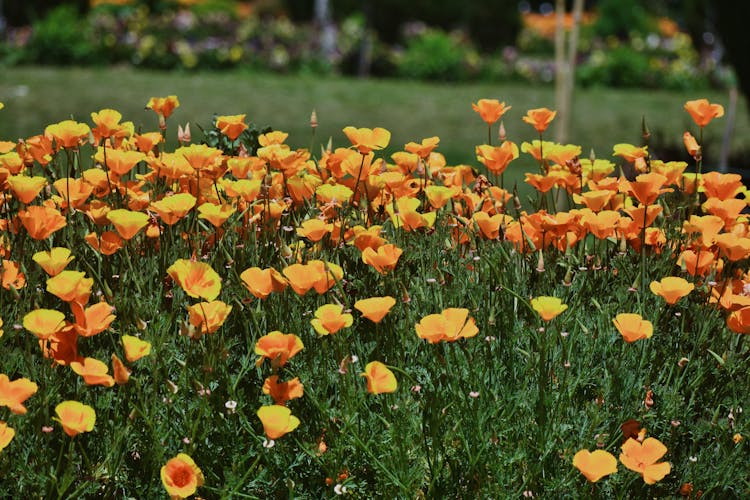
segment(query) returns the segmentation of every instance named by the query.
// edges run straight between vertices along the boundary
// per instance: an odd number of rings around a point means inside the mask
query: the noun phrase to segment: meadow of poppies
[[[440,138],[421,133],[391,156],[381,154],[392,138],[388,129],[343,126],[335,146],[316,140],[317,117],[311,116],[309,137],[294,138],[279,130],[256,128],[244,114],[218,116],[200,132],[178,125],[179,98],[168,96],[148,99],[154,122],[136,125],[111,108],[44,126],[39,135],[0,143],[0,256],[0,350],[0,491],[26,498],[119,498],[418,497],[747,497],[750,493],[748,427],[744,413],[750,376],[750,300],[748,194],[739,175],[715,172],[702,159],[703,134],[724,112],[722,106],[700,98],[684,104],[695,126],[682,137],[692,163],[651,156],[646,123],[641,144],[616,144],[605,158],[584,154],[581,146],[550,142],[546,136],[556,112],[543,108],[522,111],[493,98],[466,104],[476,111],[476,163],[450,166],[440,152]],[[533,158],[539,168],[524,174],[533,195],[521,195],[504,173],[521,154]],[[502,123],[523,120],[538,133],[538,140],[516,144]]]

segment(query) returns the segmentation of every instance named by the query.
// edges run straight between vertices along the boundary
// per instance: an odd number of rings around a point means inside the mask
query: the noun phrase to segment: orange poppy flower
[[[694,276],[705,276],[716,262],[716,258],[712,252],[702,251],[696,252],[692,250],[684,250],[678,257],[677,262],[685,271]]]
[[[285,406],[277,405],[272,405],[268,406],[263,406],[256,412],[263,425],[266,436],[270,439],[277,439],[294,430],[299,426],[300,420],[291,414],[291,410]]]
[[[162,134],[159,132],[149,132],[141,134],[136,134],[134,137],[134,141],[137,148],[140,152],[144,153],[148,153],[154,150],[157,145],[162,142],[163,138]]]
[[[53,419],[60,423],[64,431],[68,436],[73,437],[84,432],[89,432],[93,430],[95,424],[96,418],[95,410],[91,407],[76,401],[66,401],[56,405],[55,412],[58,417]]]
[[[354,305],[354,308],[361,312],[364,317],[375,323],[379,323],[395,304],[396,300],[390,296],[383,297],[373,297],[356,301]]]
[[[73,328],[69,328],[65,327],[43,340],[39,341],[43,356],[49,359],[53,359],[56,364],[67,365],[71,362],[79,359],[77,348],[77,341],[79,337]]]
[[[23,144],[25,153],[29,155],[33,161],[37,161],[40,165],[45,166],[52,160],[52,156],[54,152],[53,146],[51,138],[43,134],[42,134],[26,138]]]
[[[281,273],[272,268],[262,269],[254,267],[245,270],[240,274],[240,278],[243,284],[254,297],[261,299],[265,299],[273,292],[282,292],[288,285],[288,283]]]
[[[254,202],[260,193],[262,182],[260,179],[242,179],[235,181],[224,179],[222,179],[222,184],[228,197],[235,198],[239,197],[246,202]]]
[[[10,442],[13,438],[15,434],[15,430],[9,427],[5,422],[0,421],[0,451],[1,451],[8,446]]]
[[[82,377],[87,385],[100,385],[106,387],[112,387],[114,384],[114,378],[108,374],[108,366],[103,362],[94,358],[87,357],[80,360],[72,361],[69,365],[74,372]]]
[[[501,102],[496,99],[479,99],[477,103],[472,103],[472,109],[479,114],[482,120],[489,125],[493,124],[503,116],[506,112],[512,108],[512,106],[506,106],[505,102]]]
[[[282,272],[294,291],[299,295],[305,295],[309,290],[313,288],[318,281],[325,278],[325,270],[314,268],[307,264],[296,263],[284,268]]]
[[[447,204],[451,199],[460,194],[460,188],[456,186],[449,186],[451,187],[436,185],[429,185],[423,190],[431,206],[434,210],[438,210]]]
[[[20,267],[19,263],[9,260],[3,259],[0,263],[0,284],[4,289],[8,290],[12,287],[17,290],[23,288],[26,284],[26,278],[24,273],[20,271]]]
[[[151,97],[146,105],[146,109],[151,109],[166,120],[173,112],[180,105],[179,100],[176,95],[171,95],[167,97]]]
[[[28,313],[24,316],[23,323],[24,328],[32,333],[40,339],[46,339],[61,330],[65,325],[65,315],[59,311],[46,309],[37,309]]]
[[[259,144],[264,147],[274,144],[283,144],[287,138],[289,134],[282,131],[277,130],[262,134],[258,138]]]
[[[623,158],[630,163],[635,163],[637,160],[642,159],[648,156],[648,150],[647,146],[639,147],[625,143],[613,145],[613,155],[622,157]]]
[[[45,206],[29,206],[26,210],[18,212],[18,217],[31,238],[38,240],[44,240],[66,225],[66,219],[57,209]]]
[[[62,247],[55,247],[48,251],[41,251],[34,254],[31,258],[50,276],[55,276],[65,269],[66,266],[75,258],[71,253],[70,249]]]
[[[109,169],[109,171],[119,176],[125,176],[141,161],[145,160],[145,156],[142,152],[136,151],[127,151],[107,148],[105,153],[104,148],[100,147],[94,157],[97,162]]]
[[[619,313],[613,321],[615,326],[626,342],[631,343],[637,340],[650,338],[653,333],[653,326],[651,322],[643,319],[641,315],[633,313]]]
[[[0,154],[0,168],[7,172],[9,174],[15,175],[20,174],[23,169],[25,165],[22,157],[15,151],[13,151],[4,154]]]
[[[160,469],[160,476],[165,489],[172,499],[181,499],[186,498],[196,493],[198,487],[203,486],[205,479],[201,470],[189,455],[181,453],[171,459]]]
[[[210,202],[206,202],[198,206],[197,210],[199,214],[197,218],[209,221],[214,227],[219,227],[224,224],[229,217],[236,211],[235,207],[231,204],[226,203],[216,204]]]
[[[735,234],[731,233],[723,233],[715,236],[715,243],[721,251],[721,254],[726,256],[729,261],[735,262],[743,259],[750,255],[750,238],[744,237],[739,237]]]
[[[221,301],[216,300],[209,302],[201,302],[188,307],[189,321],[197,330],[195,334],[192,338],[197,339],[206,334],[210,334],[215,332],[223,325],[232,309],[232,307]]]
[[[80,336],[85,337],[93,336],[106,330],[116,318],[113,307],[107,303],[102,301],[84,309],[83,306],[76,302],[71,302],[71,308],[76,318],[76,322],[73,326],[75,330]]]
[[[277,367],[284,366],[288,360],[301,351],[304,347],[302,341],[297,335],[291,334],[285,334],[279,331],[274,331],[261,337],[256,343],[254,351],[260,357],[257,363],[259,365],[266,358],[271,360],[272,366]]]
[[[123,363],[116,354],[112,353],[111,357],[111,361],[113,370],[113,375],[114,380],[117,385],[123,385],[127,383],[131,374],[131,372]]]
[[[404,148],[408,152],[415,154],[424,160],[428,158],[434,149],[436,148],[440,141],[439,137],[435,136],[423,139],[420,143],[412,142],[407,143]]]
[[[87,234],[84,238],[91,247],[104,255],[111,255],[117,252],[124,244],[124,240],[116,233],[112,231],[105,231],[100,236],[93,232]]]
[[[84,205],[87,200],[94,190],[93,186],[82,178],[72,179],[74,178],[63,178],[54,182],[53,186],[60,196],[53,198],[61,208],[73,207],[77,209]]]
[[[121,337],[121,341],[125,354],[125,356],[128,362],[132,363],[150,354],[151,352],[151,344],[147,341],[141,339],[137,337],[128,335],[124,335]]]
[[[707,198],[716,198],[723,201],[734,198],[737,195],[747,190],[743,184],[741,175],[729,173],[721,173],[717,171],[712,171],[701,175],[701,185]]]
[[[540,134],[544,132],[556,115],[556,111],[549,110],[548,108],[538,108],[527,111],[526,116],[522,117],[523,121],[533,126]]]
[[[415,197],[407,196],[403,196],[396,201],[396,208],[391,204],[386,205],[386,210],[396,228],[401,228],[407,231],[412,231],[422,227],[432,227],[436,219],[437,212],[433,211],[422,214],[417,211],[422,203]]]
[[[353,323],[353,315],[343,312],[343,307],[337,304],[326,304],[318,308],[314,313],[315,317],[310,322],[318,334],[325,335],[334,334],[343,328],[350,327]]]
[[[646,484],[654,484],[664,478],[671,470],[671,465],[667,462],[656,463],[668,450],[661,442],[654,438],[646,438],[642,443],[630,437],[621,447],[622,451],[619,457],[620,462],[626,467],[631,470],[641,474]]]
[[[209,301],[215,300],[218,296],[221,290],[221,279],[217,273],[206,263],[194,261],[186,259],[179,259],[167,269],[168,273],[177,283],[190,297],[203,299]]]
[[[75,148],[87,142],[89,135],[91,131],[88,125],[84,123],[80,123],[73,120],[65,120],[58,123],[49,125],[45,129],[44,135],[54,140],[58,149],[61,147],[66,148]]]
[[[286,382],[279,382],[278,375],[273,375],[265,379],[262,390],[264,394],[270,395],[273,398],[276,405],[284,405],[287,401],[298,398],[303,396],[304,387],[297,376],[295,378]]]
[[[634,181],[630,181],[628,192],[633,196],[643,205],[652,205],[660,194],[673,191],[669,188],[661,189],[667,181],[666,177],[660,174],[655,173],[639,174]]]
[[[372,361],[366,365],[365,370],[361,375],[365,377],[367,382],[367,389],[370,394],[394,393],[397,389],[397,381],[395,376],[391,370],[384,364],[378,361]]]
[[[453,342],[462,338],[467,338],[474,337],[479,331],[476,325],[474,318],[470,317],[468,309],[462,308],[448,308],[437,314],[431,314],[422,318],[415,326],[418,337],[426,340],[430,343],[437,343],[441,341]]]
[[[573,459],[573,465],[591,482],[596,482],[604,477],[617,472],[617,460],[612,454],[604,450],[595,450],[594,453],[584,449],[577,452]]]
[[[724,116],[724,109],[722,105],[718,104],[712,104],[706,99],[698,99],[685,102],[684,108],[691,116],[696,125],[702,128],[709,124],[712,119]]]
[[[128,240],[132,239],[135,235],[149,223],[149,216],[145,213],[122,209],[111,210],[107,214],[107,218],[115,227],[118,233],[123,239]]]
[[[103,109],[98,112],[92,112],[91,115],[92,120],[96,126],[92,131],[96,144],[103,138],[109,138],[121,131],[122,126],[120,122],[122,118],[122,114],[114,109]]]
[[[701,148],[694,136],[690,132],[686,131],[683,135],[683,142],[686,149],[689,155],[695,159],[701,154]]]
[[[682,232],[691,236],[697,233],[705,246],[712,246],[715,238],[724,226],[724,221],[719,217],[712,215],[701,216],[691,215],[689,219],[683,222],[682,228]]]
[[[185,158],[190,166],[195,170],[201,170],[210,169],[220,163],[224,153],[219,149],[208,146],[204,144],[193,144],[191,145],[178,148],[174,153]]]
[[[551,190],[557,183],[559,179],[557,176],[536,174],[525,172],[525,181],[536,189],[539,193],[545,193]]]
[[[499,175],[503,173],[510,162],[519,157],[519,151],[516,144],[509,141],[505,141],[499,146],[495,147],[487,145],[481,145],[476,147],[477,160],[486,166],[488,170],[494,174]]]
[[[26,378],[22,378],[11,381],[8,376],[4,374],[0,374],[0,406],[5,406],[9,408],[12,413],[20,415],[28,413],[23,403],[29,398],[37,392],[38,388],[37,384]]]
[[[46,290],[59,298],[65,302],[77,302],[81,304],[87,303],[93,286],[93,278],[85,278],[85,272],[69,270],[64,270],[55,276],[47,279],[46,284]]]
[[[37,176],[31,177],[24,175],[11,175],[7,180],[10,188],[14,196],[20,201],[25,204],[31,203],[39,194],[43,188],[47,185],[47,181],[46,177]]]
[[[380,150],[386,148],[390,140],[391,134],[388,130],[378,127],[373,129],[365,128],[357,128],[350,126],[343,128],[344,133],[351,142],[354,147],[362,154],[367,154],[374,150]]]
[[[583,216],[582,221],[588,231],[592,233],[597,239],[605,239],[614,235],[618,223],[620,219],[620,213],[615,211],[605,210],[596,214],[592,212]]]
[[[216,117],[216,126],[222,134],[232,141],[236,140],[249,126],[245,123],[246,114],[241,114],[239,115],[224,115]]]
[[[652,281],[650,284],[650,289],[653,293],[662,297],[669,305],[673,305],[681,298],[686,296],[694,289],[694,285],[683,278],[670,276],[664,278],[660,281]]]
[[[742,211],[747,206],[747,202],[741,199],[733,198],[722,200],[711,196],[702,206],[703,210],[709,213],[720,217],[724,222],[727,230],[731,229],[739,218]]]
[[[186,216],[195,205],[197,200],[194,196],[189,193],[179,193],[174,195],[165,197],[160,200],[151,203],[150,210],[156,212],[164,223],[168,225],[173,225],[181,219]]]
[[[741,334],[750,335],[750,306],[744,306],[730,313],[727,319],[727,327],[733,332]]]
[[[303,222],[300,227],[296,228],[296,232],[299,236],[307,238],[312,242],[316,242],[319,241],[333,230],[333,223],[327,223],[323,220],[316,218],[313,219],[309,219]]]
[[[367,247],[362,252],[362,259],[364,263],[372,266],[375,270],[381,274],[385,274],[395,268],[401,255],[404,252],[400,248],[393,244],[386,244],[381,246],[377,250]]]
[[[567,305],[562,303],[561,299],[556,297],[544,296],[540,296],[531,300],[531,306],[540,316],[545,321],[550,321],[563,312],[569,307]]]

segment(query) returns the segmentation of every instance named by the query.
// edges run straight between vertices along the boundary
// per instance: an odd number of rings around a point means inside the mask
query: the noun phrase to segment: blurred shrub
[[[425,28],[415,35],[408,39],[405,50],[398,61],[398,74],[405,77],[427,80],[437,80],[452,81],[465,80],[477,74],[480,58],[470,41],[464,36],[457,32],[449,33],[434,29]]]
[[[86,21],[80,17],[75,7],[70,5],[62,5],[51,10],[47,16],[33,24],[32,34],[23,49],[24,53],[23,58],[33,62],[56,65],[101,63],[102,59],[92,39],[90,27]]]

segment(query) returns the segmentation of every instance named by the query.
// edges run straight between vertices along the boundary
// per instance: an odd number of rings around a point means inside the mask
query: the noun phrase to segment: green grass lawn
[[[471,104],[481,98],[499,98],[514,107],[505,117],[508,138],[518,143],[536,138],[534,130],[520,120],[528,109],[544,106],[554,108],[553,88],[512,83],[447,85],[405,81],[362,80],[307,75],[285,76],[239,72],[213,73],[176,73],[143,71],[126,68],[98,69],[24,67],[4,69],[0,78],[0,99],[7,106],[0,115],[0,139],[11,140],[40,133],[47,124],[70,118],[90,122],[89,113],[107,107],[118,109],[126,119],[147,130],[157,129],[155,114],[142,108],[150,97],[176,94],[182,103],[171,119],[171,130],[176,133],[176,124],[190,122],[196,140],[202,136],[195,124],[209,126],[212,115],[247,113],[249,121],[289,132],[291,146],[310,147],[309,115],[312,109],[317,110],[320,125],[317,134],[318,142],[326,142],[331,136],[334,146],[349,146],[341,129],[347,125],[388,128],[392,133],[391,153],[407,142],[435,135],[441,138],[440,150],[451,164],[478,164],[474,158],[473,145],[486,142],[486,126],[471,109]],[[598,157],[610,157],[613,144],[619,142],[641,143],[641,115],[646,116],[654,138],[666,144],[681,145],[683,131],[696,129],[683,107],[685,100],[703,97],[726,105],[729,97],[721,92],[673,92],[600,89],[580,89],[575,97],[570,142],[581,145],[586,156],[593,147]],[[741,100],[732,148],[735,152],[750,147],[750,124],[745,105]],[[718,152],[725,119],[708,126],[706,138],[713,152]],[[512,166],[518,169],[535,169],[534,162],[524,158]]]

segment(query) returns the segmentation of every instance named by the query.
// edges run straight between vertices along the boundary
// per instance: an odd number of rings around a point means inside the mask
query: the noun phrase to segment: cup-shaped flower
[[[124,241],[116,232],[110,231],[106,231],[99,235],[94,232],[87,234],[84,238],[87,243],[95,250],[99,252],[103,255],[111,255],[117,252],[121,248],[123,247]]]
[[[643,319],[640,314],[632,313],[620,313],[613,319],[613,323],[626,342],[631,343],[637,340],[650,338],[653,333],[653,326],[651,322]]]
[[[131,363],[137,361],[143,357],[148,356],[151,352],[151,344],[147,341],[141,339],[137,337],[129,335],[122,335],[121,340],[127,361]]]
[[[617,460],[612,454],[604,450],[596,450],[590,453],[587,449],[582,449],[576,453],[573,459],[573,465],[591,482],[596,482],[604,477],[617,472]]]
[[[107,213],[107,218],[115,227],[118,233],[123,239],[128,240],[132,239],[137,233],[149,223],[149,217],[146,213],[122,209],[116,209]]]
[[[4,374],[0,374],[0,406],[7,406],[13,414],[25,414],[27,410],[23,403],[30,397],[36,393],[38,389],[37,384],[26,378],[22,378],[11,381],[8,376]]]
[[[250,292],[255,297],[261,299],[265,299],[273,292],[282,292],[289,284],[282,274],[272,268],[262,269],[258,267],[253,267],[243,271],[240,275],[241,282]]]
[[[362,252],[362,258],[363,262],[372,266],[375,270],[381,274],[385,274],[395,268],[402,253],[402,249],[393,244],[386,244],[381,246],[376,251],[369,247],[365,248]]]
[[[686,296],[694,289],[694,285],[683,278],[680,277],[668,276],[659,281],[652,281],[650,284],[650,289],[654,294],[663,298],[669,305],[673,305],[680,299]]]
[[[383,297],[373,297],[359,300],[354,304],[354,308],[361,312],[364,317],[375,323],[379,323],[395,304],[396,300],[390,296]]]
[[[205,334],[210,334],[215,332],[222,326],[233,307],[221,301],[216,300],[209,302],[201,302],[193,305],[188,308],[189,320],[190,324],[196,327],[196,332],[193,338],[198,338]]]
[[[44,240],[66,225],[66,219],[57,209],[45,206],[35,206],[30,206],[25,210],[18,212],[18,217],[26,230],[29,236],[36,240]]]
[[[291,410],[285,406],[277,405],[271,405],[269,406],[263,406],[257,411],[257,415],[261,421],[266,435],[270,439],[277,439],[294,430],[299,426],[300,420],[291,414]]]
[[[175,150],[175,154],[183,156],[192,168],[199,171],[209,169],[220,163],[223,155],[222,150],[208,146],[204,144],[191,144],[191,145],[181,147]]]
[[[65,269],[66,266],[75,258],[71,253],[70,249],[63,247],[55,247],[48,251],[41,251],[34,254],[31,258],[39,265],[40,265],[49,276],[55,276]]]
[[[663,193],[673,191],[669,188],[661,189],[667,181],[667,177],[657,173],[653,172],[638,175],[635,180],[629,182],[629,193],[644,205],[649,205],[653,204],[659,195]]]
[[[415,326],[418,337],[426,340],[431,343],[437,343],[441,341],[453,342],[461,338],[469,338],[475,336],[479,331],[476,325],[474,318],[470,317],[468,309],[462,308],[448,308],[437,314],[431,314],[422,318]]]
[[[146,156],[142,153],[138,151],[128,151],[116,149],[107,149],[105,154],[104,148],[99,148],[95,156],[95,160],[105,166],[111,172],[119,176],[125,176],[140,162],[145,160]]]
[[[285,382],[279,382],[278,375],[273,375],[265,379],[262,390],[264,394],[270,395],[273,398],[276,405],[284,405],[288,400],[299,398],[303,396],[304,388],[298,377]]]
[[[336,304],[325,304],[317,309],[314,314],[315,316],[310,322],[318,334],[323,335],[333,334],[344,328],[351,326],[353,322],[353,315],[343,312],[343,306]]]
[[[180,193],[174,195],[165,197],[160,200],[151,203],[150,209],[157,213],[163,222],[168,225],[173,225],[187,215],[196,203],[196,198],[189,193]]]
[[[319,270],[311,268],[308,264],[295,263],[284,268],[282,272],[294,291],[299,295],[305,295],[321,278],[325,278],[325,271],[319,273]]]
[[[384,364],[378,361],[372,361],[366,365],[365,370],[361,375],[365,377],[367,382],[367,391],[372,394],[391,393],[397,391],[397,381],[395,376],[391,370]]]
[[[519,157],[519,151],[517,145],[509,141],[505,141],[499,146],[495,147],[488,145],[481,145],[476,147],[477,160],[486,166],[488,170],[494,174],[499,175],[503,173],[511,161]]]
[[[47,177],[37,176],[32,177],[23,175],[14,175],[7,178],[8,184],[14,196],[20,201],[25,204],[30,204],[47,184]]]
[[[82,359],[70,362],[70,367],[74,372],[82,377],[87,385],[100,385],[106,387],[111,387],[115,384],[113,377],[108,374],[108,366],[103,362],[94,358],[87,357]]]
[[[83,337],[90,337],[98,334],[107,329],[116,318],[113,307],[107,303],[102,301],[86,308],[76,302],[70,302],[71,309],[74,313],[76,321],[73,327],[78,334]]]
[[[423,159],[427,159],[435,148],[437,147],[440,141],[439,137],[434,136],[432,137],[423,139],[420,143],[414,142],[410,142],[406,144],[404,148],[408,152],[415,154]]]
[[[489,125],[493,124],[503,116],[506,112],[512,108],[512,106],[506,106],[505,102],[501,102],[496,99],[479,99],[476,103],[472,103],[472,109],[479,114],[482,120]]]
[[[362,154],[367,154],[374,150],[380,150],[386,148],[390,140],[391,134],[388,130],[378,127],[373,129],[365,128],[357,128],[350,126],[346,126],[343,131],[354,147]]]
[[[667,451],[667,448],[658,440],[654,438],[646,438],[642,443],[632,438],[627,438],[629,439],[621,446],[622,452],[619,457],[620,462],[626,467],[631,470],[641,474],[646,484],[653,484],[659,481],[671,472],[671,465],[667,462],[663,462],[657,463]]]
[[[216,126],[222,134],[232,141],[236,140],[248,126],[245,122],[246,114],[241,114],[239,115],[224,115],[216,117]]]
[[[180,105],[178,97],[175,95],[170,95],[166,97],[151,97],[146,105],[146,109],[150,109],[152,110],[165,119],[169,117],[173,112]]]
[[[221,227],[226,221],[236,210],[232,204],[223,203],[218,205],[210,202],[207,202],[200,205],[197,209],[200,219],[206,220],[215,227]]]
[[[47,339],[65,327],[65,315],[61,312],[55,310],[43,309],[37,309],[28,313],[24,316],[23,323],[24,328],[31,332],[41,340]]]
[[[261,337],[256,343],[254,353],[260,356],[257,364],[260,364],[266,358],[271,360],[273,366],[284,366],[288,360],[301,351],[304,347],[302,341],[297,335],[291,334],[285,334],[279,331],[274,331]]]
[[[59,298],[65,302],[77,302],[81,304],[87,303],[93,287],[93,278],[86,278],[84,272],[69,270],[64,270],[55,276],[47,279],[46,284],[46,290]]]
[[[111,357],[111,361],[113,370],[113,376],[114,380],[117,385],[123,385],[127,383],[131,374],[131,372],[124,364],[116,354],[112,353]]]
[[[49,125],[45,128],[44,135],[55,141],[58,149],[61,147],[68,148],[75,148],[87,141],[90,132],[90,128],[87,124],[74,121],[75,120],[65,120],[63,121]]]
[[[523,121],[533,126],[539,133],[543,133],[547,128],[556,115],[556,111],[549,110],[547,107],[542,108],[532,109],[527,112],[526,116],[522,117]]]
[[[296,230],[298,236],[306,238],[312,242],[318,242],[333,231],[333,224],[329,223],[317,218],[305,220]]]
[[[12,287],[18,290],[22,288],[26,285],[26,277],[24,273],[20,271],[20,263],[4,259],[0,260],[0,286],[9,291]]]
[[[717,171],[712,171],[701,175],[701,182],[706,198],[717,198],[720,200],[734,199],[736,195],[746,191],[741,175],[730,173],[721,173]]]
[[[64,401],[56,406],[55,411],[58,417],[53,419],[60,423],[64,431],[68,436],[73,437],[83,432],[89,432],[93,430],[96,419],[95,411],[92,407],[76,401]]]
[[[15,430],[7,426],[5,422],[0,421],[0,451],[7,447],[13,438],[15,434]]]
[[[709,124],[712,119],[724,116],[724,109],[722,105],[710,103],[707,99],[698,99],[685,102],[684,108],[691,116],[696,125],[702,128]]]
[[[186,498],[196,493],[198,487],[202,486],[205,481],[203,473],[190,456],[184,453],[181,453],[172,458],[161,468],[160,473],[162,482],[167,492],[172,499],[181,499]]]
[[[167,269],[167,272],[189,296],[196,298],[201,298],[205,300],[212,301],[217,298],[221,290],[221,279],[217,273],[213,270],[209,264],[185,259],[179,259]]]
[[[539,315],[544,321],[550,321],[563,312],[569,307],[562,302],[560,298],[548,296],[540,296],[531,300],[531,306]]]
[[[750,306],[745,306],[731,312],[727,319],[727,325],[730,330],[736,333],[750,335]]]

